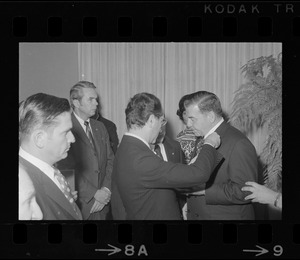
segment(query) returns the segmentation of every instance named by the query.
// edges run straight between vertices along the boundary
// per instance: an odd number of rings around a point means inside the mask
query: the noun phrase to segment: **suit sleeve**
[[[109,132],[110,136],[111,146],[115,155],[116,152],[119,144],[119,141],[117,133],[117,129],[115,124],[113,124],[112,127],[110,134]]]
[[[179,142],[178,145],[179,149],[178,150],[180,159],[180,163],[185,164],[185,162],[184,157],[185,159],[184,154],[181,148]]]
[[[228,178],[227,182],[214,184],[207,183],[206,187],[205,194],[206,203],[214,205],[245,204],[249,203],[249,201],[245,201],[244,197],[248,195],[240,189],[245,185],[245,181],[257,181],[257,157],[256,152],[254,147],[249,140],[245,139],[240,139],[235,145],[232,151],[231,155],[228,156],[229,161],[228,168],[223,170],[228,171]]]
[[[111,208],[113,220],[126,220],[126,211],[120,194],[115,179],[113,179],[112,183],[112,187],[111,204]],[[112,178],[116,175],[116,174],[113,169]],[[115,167],[114,168],[115,170]]]
[[[184,165],[180,163],[165,162],[156,156],[150,155],[150,154],[144,158],[137,158],[136,169],[141,172],[140,177],[143,183],[146,188],[183,188],[193,186],[199,183],[206,182],[209,178],[213,170],[218,164],[222,158],[222,155],[209,145],[204,145],[201,154],[197,159],[194,164],[190,165]]]
[[[113,167],[114,158],[114,154],[110,144],[109,137],[108,133],[106,129],[104,129],[105,133],[105,139],[107,159],[105,171],[105,177],[102,186],[108,188],[110,191],[111,189],[111,179]]]

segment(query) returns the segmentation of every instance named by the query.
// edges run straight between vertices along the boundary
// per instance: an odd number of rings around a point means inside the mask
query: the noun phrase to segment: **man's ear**
[[[155,117],[152,113],[149,117],[147,122],[146,123],[150,128],[154,128],[153,127],[155,123]]]
[[[80,103],[78,99],[73,99],[73,103],[74,107],[78,108],[80,105]]]
[[[47,133],[43,130],[39,129],[33,132],[32,136],[34,143],[38,148],[42,149],[45,145],[47,137]]]
[[[208,119],[210,122],[211,123],[213,123],[215,121],[216,117],[215,113],[213,111],[209,111],[207,115]]]

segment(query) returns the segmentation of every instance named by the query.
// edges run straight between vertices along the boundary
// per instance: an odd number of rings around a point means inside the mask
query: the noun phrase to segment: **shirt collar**
[[[84,120],[75,113],[75,112],[74,110],[74,114],[77,119],[80,123],[82,125],[84,125],[84,122],[86,121],[90,122],[90,118],[88,118],[88,119],[84,121]]]
[[[224,120],[223,117],[222,117],[220,121],[204,136],[204,139],[209,135],[214,132],[215,132],[215,131],[221,124]]]
[[[36,157],[27,152],[23,149],[20,146],[19,151],[19,156],[20,156],[38,168],[43,172],[52,177],[54,176],[54,169],[52,166]]]
[[[78,121],[82,127],[84,131],[85,133],[86,131],[86,125],[83,123],[86,122],[75,113],[75,112],[74,110],[74,114]],[[90,119],[89,117],[86,121],[89,122],[89,129],[91,129],[90,123]]]
[[[150,146],[144,139],[137,135],[132,133],[127,132],[123,135],[131,136],[136,138],[140,140],[147,145],[147,147],[151,150]]]

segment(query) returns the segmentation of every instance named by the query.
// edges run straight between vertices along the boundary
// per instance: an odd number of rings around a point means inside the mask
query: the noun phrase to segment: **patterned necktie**
[[[156,144],[154,150],[154,151],[156,154],[156,155],[162,159],[163,159],[163,158],[160,147],[158,144]]]
[[[84,124],[86,127],[86,133],[89,140],[94,150],[96,151],[95,149],[95,145],[94,140],[92,135],[91,130],[89,126],[89,122],[87,121],[85,121]]]
[[[54,176],[58,181],[60,185],[61,189],[63,193],[67,199],[71,204],[76,214],[79,215],[78,210],[78,208],[76,204],[72,194],[71,193],[71,189],[68,183],[65,178],[60,172],[57,168],[53,167],[54,169]]]

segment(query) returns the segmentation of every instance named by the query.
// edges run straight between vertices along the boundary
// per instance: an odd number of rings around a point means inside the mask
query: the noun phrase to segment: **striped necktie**
[[[75,212],[78,216],[80,215],[78,211],[79,211],[78,207],[76,204],[72,194],[71,193],[71,189],[69,185],[69,184],[65,178],[57,168],[53,167],[54,169],[54,176],[58,181],[60,185],[62,191],[65,196],[72,206]]]
[[[87,121],[85,121],[84,124],[86,127],[86,133],[89,140],[94,150],[96,151],[95,146],[94,140],[92,135],[91,130],[89,126],[89,122]]]

